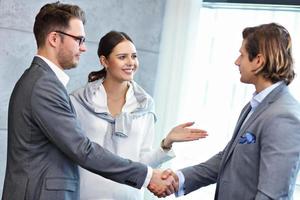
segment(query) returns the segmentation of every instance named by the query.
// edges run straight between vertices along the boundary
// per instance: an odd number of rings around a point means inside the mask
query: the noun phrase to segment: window
[[[204,3],[230,3],[247,4],[261,4],[278,5],[300,5],[300,2],[297,0],[284,0],[286,1],[278,0],[203,0]]]
[[[300,15],[298,11],[294,10],[245,9],[215,8],[201,7],[198,26],[199,30],[199,34],[193,38],[194,47],[192,55],[188,55],[191,64],[188,66],[184,66],[186,76],[181,84],[185,85],[184,91],[179,95],[173,98],[181,98],[181,102],[176,119],[177,123],[193,120],[195,120],[197,126],[207,130],[210,134],[208,138],[203,140],[187,143],[180,143],[174,145],[177,157],[168,163],[167,167],[174,169],[179,169],[187,166],[196,164],[204,161],[219,151],[223,149],[231,137],[239,114],[243,106],[251,99],[254,88],[252,85],[246,85],[239,82],[240,75],[237,66],[233,65],[235,60],[239,54],[239,50],[242,40],[242,31],[245,27],[254,26],[265,23],[276,22],[281,24],[288,29],[291,35],[293,44],[293,51],[297,76],[295,80],[291,83],[290,87],[296,98],[300,99],[300,94],[298,89],[300,85],[300,28],[299,24],[300,20]],[[214,199],[215,184],[201,189],[179,199]],[[300,198],[300,178],[298,178],[294,196],[294,200]],[[173,195],[166,199],[176,199]],[[157,100],[155,104],[160,104]],[[166,73],[164,77],[169,76]]]

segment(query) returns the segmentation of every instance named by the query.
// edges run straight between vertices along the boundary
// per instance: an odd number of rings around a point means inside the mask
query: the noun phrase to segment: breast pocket
[[[260,150],[259,143],[256,139],[256,142],[237,142],[237,143],[233,151],[232,159],[232,163],[233,161],[235,165],[239,165],[248,166],[247,169],[257,168],[257,167],[259,164],[260,154]],[[242,169],[246,171],[248,170],[244,169]]]

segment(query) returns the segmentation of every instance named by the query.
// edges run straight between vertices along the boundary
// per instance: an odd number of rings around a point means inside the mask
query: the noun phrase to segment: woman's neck
[[[123,83],[114,81],[108,79],[104,79],[103,84],[104,87],[107,94],[107,97],[114,99],[117,99],[123,97],[125,98],[128,88],[128,83],[127,81],[121,82]]]
[[[107,96],[107,105],[110,112],[110,113],[113,117],[120,113],[121,113],[123,107],[126,101],[126,95],[128,88],[128,82],[125,81],[121,83],[122,82],[118,82],[107,79],[106,78],[103,82],[103,85],[105,89]]]

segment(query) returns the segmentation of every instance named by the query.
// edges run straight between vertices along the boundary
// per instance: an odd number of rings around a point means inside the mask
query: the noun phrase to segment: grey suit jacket
[[[35,57],[30,67],[24,73],[15,86],[10,99],[8,117],[8,141],[7,164],[2,200],[74,200],[79,199],[79,185],[78,164],[83,167],[93,172],[111,180],[138,188],[142,188],[147,172],[147,166],[142,164],[118,157],[87,138],[76,118],[75,112],[68,95],[67,91],[47,64],[42,59]],[[100,185],[97,187],[106,187]]]
[[[286,85],[282,83],[272,91],[259,105],[254,112],[241,128],[240,127],[250,105],[248,103],[242,111],[238,121],[232,138],[223,151],[217,154],[207,161],[198,165],[193,166],[182,169],[185,179],[185,192],[186,194],[206,185],[217,183],[215,198],[217,200],[263,200],[268,199],[285,200],[292,199],[292,196],[299,167],[300,155],[300,107],[298,102],[291,96]],[[243,143],[242,138],[247,134],[253,136],[252,142],[247,143]]]

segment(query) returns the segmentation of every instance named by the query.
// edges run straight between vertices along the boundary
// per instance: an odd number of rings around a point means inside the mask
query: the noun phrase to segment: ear
[[[46,39],[50,46],[55,47],[57,46],[60,40],[61,39],[57,37],[61,37],[57,34],[59,33],[54,32],[50,32],[52,33],[49,33]]]
[[[256,69],[258,69],[262,67],[263,67],[263,66],[265,63],[265,59],[263,55],[259,53],[256,57],[255,60]]]
[[[102,66],[104,66],[106,69],[108,65],[108,62],[105,56],[101,55],[99,59],[100,62]]]

